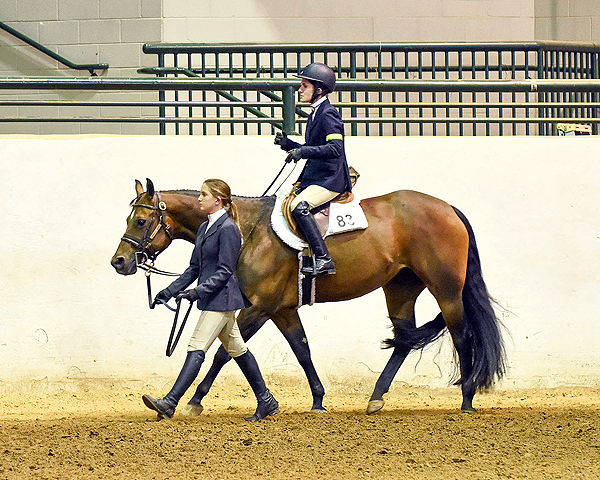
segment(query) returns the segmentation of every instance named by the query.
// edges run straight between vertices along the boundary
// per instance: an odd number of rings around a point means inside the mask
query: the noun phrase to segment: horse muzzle
[[[137,263],[134,257],[130,262],[126,260],[124,256],[119,255],[115,254],[111,261],[111,265],[115,268],[116,272],[122,275],[132,275],[136,273],[137,269]]]

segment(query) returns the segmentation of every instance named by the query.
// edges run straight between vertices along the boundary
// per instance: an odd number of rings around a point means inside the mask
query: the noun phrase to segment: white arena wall
[[[235,194],[253,196],[261,194],[283,163],[284,155],[267,137],[0,137],[0,273],[0,391],[53,391],[57,389],[115,385],[166,388],[180,369],[194,318],[173,357],[163,355],[173,316],[164,308],[148,310],[143,272],[127,277],[116,274],[109,262],[123,234],[136,179],[152,178],[157,189],[199,188],[204,178],[221,177],[230,183]],[[347,138],[348,161],[362,174],[355,192],[364,198],[398,189],[414,189],[442,198],[465,212],[476,233],[487,287],[503,308],[499,314],[505,324],[509,369],[499,388],[545,387],[600,384],[600,317],[594,306],[600,295],[600,161],[600,139],[592,137],[446,138]],[[346,386],[368,394],[392,351],[380,349],[381,340],[392,335],[381,289],[357,300],[304,307],[300,310],[314,361],[326,389]],[[270,321],[249,343],[267,378],[296,382],[309,393],[303,373],[282,336]],[[411,354],[395,380],[415,385],[447,387],[452,373],[450,340],[446,337],[420,354]],[[178,240],[157,260],[158,268],[181,272],[187,265],[192,245]],[[430,321],[438,311],[429,297],[418,303],[418,322]],[[153,275],[155,293],[170,280]],[[224,376],[240,375],[233,363],[225,366]],[[209,361],[218,345],[218,340],[208,354]]]

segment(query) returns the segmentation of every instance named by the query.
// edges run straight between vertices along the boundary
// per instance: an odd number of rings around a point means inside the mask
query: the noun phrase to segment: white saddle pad
[[[360,199],[356,195],[352,202],[343,204],[335,203],[330,203],[329,222],[329,227],[324,237],[336,234],[355,230],[366,229],[368,226],[368,222],[360,204]],[[281,207],[283,201],[291,189],[292,185],[288,184],[281,187],[276,193],[276,200],[271,217],[271,224],[274,231],[284,243],[296,250],[301,250],[307,247],[307,243],[292,232],[282,212]]]

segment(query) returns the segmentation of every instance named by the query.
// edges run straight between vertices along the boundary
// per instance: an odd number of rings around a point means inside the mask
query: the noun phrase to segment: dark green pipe
[[[312,44],[278,43],[267,44],[253,43],[242,44],[216,43],[151,43],[143,45],[143,52],[148,54],[165,53],[267,53],[275,52],[282,53],[294,53],[307,52],[316,53],[379,52],[409,52],[480,51],[484,50],[491,51],[537,51],[541,49],[551,51],[583,51],[596,52],[600,51],[600,45],[574,42],[541,41],[537,42],[511,42],[505,43],[497,42],[479,43],[473,42],[411,43],[385,43],[373,42],[360,44],[352,43],[316,43]]]
[[[77,64],[72,62],[44,46],[4,23],[0,21],[0,28],[30,45],[45,54],[56,60],[60,63],[72,69],[81,71],[82,70],[87,70],[92,76],[96,76],[95,70],[106,70],[110,67],[107,63],[97,64]]]
[[[26,77],[0,77],[0,89],[101,90],[170,91],[195,90],[222,91],[226,90],[243,91],[282,91],[288,87],[296,88],[298,84],[297,79],[273,79],[181,78],[137,78],[95,77],[91,78],[73,77]],[[447,92],[596,92],[600,92],[600,79],[594,79],[544,79],[542,80],[458,80],[338,80],[335,90],[353,92]]]

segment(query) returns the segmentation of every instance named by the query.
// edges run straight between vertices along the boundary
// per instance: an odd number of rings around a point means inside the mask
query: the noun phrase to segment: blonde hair
[[[239,227],[237,206],[232,200],[230,186],[224,181],[219,179],[211,178],[212,179],[207,179],[203,182],[211,194],[215,197],[221,198],[223,207],[229,215]]]

